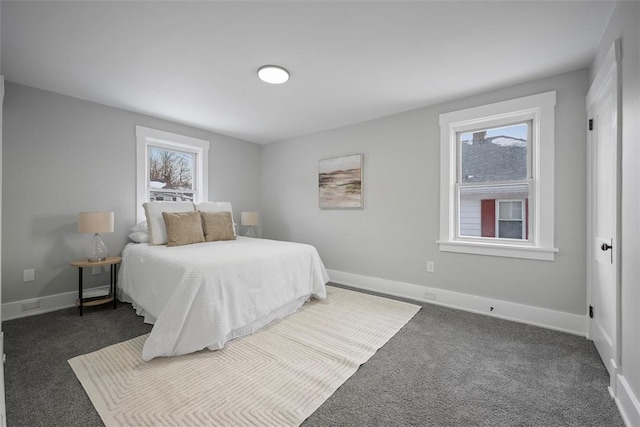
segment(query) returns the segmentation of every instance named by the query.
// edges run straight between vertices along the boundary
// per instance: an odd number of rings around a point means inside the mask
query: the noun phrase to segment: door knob
[[[600,247],[602,251],[606,251],[613,248],[612,247],[612,246],[605,242],[606,243],[602,243],[602,245]]]

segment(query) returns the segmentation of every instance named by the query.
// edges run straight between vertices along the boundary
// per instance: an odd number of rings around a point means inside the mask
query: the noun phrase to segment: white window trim
[[[147,147],[151,146],[190,152],[196,154],[194,178],[194,202],[200,202],[208,200],[208,159],[209,141],[208,141],[136,125],[136,193],[137,205],[136,218],[137,222],[146,220],[142,204],[149,201],[147,189],[148,162]]]
[[[544,93],[442,114],[440,116],[441,141],[440,154],[441,158],[440,197],[440,238],[437,242],[441,251],[538,260],[554,261],[557,250],[554,246],[554,142],[556,92],[552,91]],[[531,168],[532,179],[531,192],[529,199],[531,241],[518,242],[514,241],[478,239],[456,237],[457,205],[455,188],[457,180],[457,133],[474,130],[483,127],[496,127],[517,121],[532,119]]]

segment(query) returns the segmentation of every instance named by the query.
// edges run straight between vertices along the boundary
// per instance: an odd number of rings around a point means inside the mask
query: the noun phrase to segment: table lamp
[[[78,231],[81,233],[93,233],[90,243],[86,250],[86,254],[89,262],[95,262],[104,261],[108,255],[108,250],[99,233],[109,233],[114,231],[114,212],[80,212],[78,218]]]
[[[247,237],[257,237],[253,227],[258,225],[258,217],[259,217],[257,212],[241,212],[241,225],[249,227],[245,235]]]

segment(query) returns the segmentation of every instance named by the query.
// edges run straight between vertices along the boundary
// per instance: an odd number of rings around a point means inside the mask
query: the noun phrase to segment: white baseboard
[[[629,427],[640,426],[640,401],[636,395],[633,392],[623,375],[616,375],[617,385],[617,395],[615,399],[620,413],[625,423],[625,425]]]
[[[75,306],[75,302],[78,298],[78,291],[59,294],[32,299],[6,303],[2,304],[2,321],[41,314]],[[91,289],[109,290],[109,286],[103,286],[95,288],[88,288],[84,291]],[[37,305],[37,307],[30,309],[23,309],[23,304],[30,305]]]
[[[331,281],[356,288],[379,292],[385,294],[449,307],[500,318],[585,336],[587,322],[584,316],[515,303],[433,288],[402,282],[394,281],[332,270],[328,270]],[[77,298],[77,292],[69,292],[40,298],[19,301],[2,304],[2,321],[45,313],[74,306]],[[23,304],[28,304],[37,303],[37,308],[23,310]],[[108,286],[93,289],[104,289],[108,290]]]
[[[327,270],[332,282],[366,290],[375,291],[385,294],[458,309],[513,321],[529,324],[582,336],[586,336],[586,315],[580,315],[552,310],[510,302],[433,288],[407,283],[331,270]]]

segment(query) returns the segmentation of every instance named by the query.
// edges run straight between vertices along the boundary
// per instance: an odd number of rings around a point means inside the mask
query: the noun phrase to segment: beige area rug
[[[141,354],[146,335],[68,360],[105,424],[111,426],[297,426],[310,415],[365,362],[417,313],[420,306],[328,286],[328,298],[323,301],[312,300],[291,316],[271,324],[254,334],[229,342],[224,349],[217,351],[203,351],[183,356],[142,361]]]

